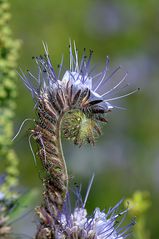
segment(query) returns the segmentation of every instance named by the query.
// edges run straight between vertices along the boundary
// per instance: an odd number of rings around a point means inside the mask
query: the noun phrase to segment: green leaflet
[[[14,203],[14,205],[12,209],[10,210],[9,215],[9,220],[8,222],[10,223],[14,221],[14,220],[18,220],[18,218],[24,215],[30,210],[30,206],[34,203],[38,195],[38,191],[35,189],[31,191],[26,193],[17,199]]]

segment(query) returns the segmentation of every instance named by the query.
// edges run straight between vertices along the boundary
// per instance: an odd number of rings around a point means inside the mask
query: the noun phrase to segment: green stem
[[[63,150],[61,139],[62,125],[63,118],[65,114],[68,111],[65,111],[59,118],[58,122],[57,123],[56,131],[57,139],[57,147],[59,150],[59,157],[64,166],[64,172],[66,183],[66,192],[67,194],[68,188],[68,176],[67,167],[64,155]],[[66,194],[64,195],[66,196]]]

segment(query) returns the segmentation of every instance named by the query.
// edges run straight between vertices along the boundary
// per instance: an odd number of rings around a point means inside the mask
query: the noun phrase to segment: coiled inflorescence
[[[63,133],[64,137],[71,140],[76,144],[80,146],[86,142],[94,144],[96,137],[102,133],[99,124],[100,122],[107,123],[106,114],[114,108],[110,101],[127,96],[125,95],[119,97],[111,98],[107,97],[118,88],[125,81],[126,75],[115,85],[110,89],[105,92],[103,92],[106,82],[108,82],[118,69],[117,69],[111,74],[107,76],[108,65],[109,61],[107,57],[105,69],[103,71],[95,75],[91,75],[90,63],[92,56],[92,50],[87,58],[86,53],[84,49],[84,52],[81,61],[78,61],[78,53],[74,43],[74,55],[70,45],[70,69],[66,71],[61,80],[60,79],[62,64],[59,66],[60,68],[57,76],[55,72],[50,60],[47,47],[44,44],[45,52],[45,56],[35,57],[38,68],[38,75],[34,76],[29,70],[27,76],[22,73],[21,76],[26,86],[31,92],[36,104],[37,118],[35,127],[32,131],[32,135],[38,143],[39,147],[38,154],[41,160],[46,173],[46,175],[43,180],[44,188],[44,200],[43,205],[36,209],[37,213],[41,219],[41,223],[38,231],[37,238],[54,238],[56,227],[61,222],[57,219],[62,210],[68,189],[68,178],[67,169],[63,155],[61,144],[61,132]],[[94,236],[89,238],[102,238]],[[77,238],[75,237],[66,237],[61,238]],[[114,239],[119,237],[110,237]]]

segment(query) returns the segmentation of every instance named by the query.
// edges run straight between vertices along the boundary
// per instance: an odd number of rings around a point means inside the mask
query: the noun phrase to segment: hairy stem
[[[58,216],[63,207],[64,200],[65,200],[68,189],[68,176],[67,169],[63,153],[61,139],[61,131],[63,118],[65,114],[69,109],[66,104],[65,100],[60,99],[59,101],[53,99],[50,104],[50,99],[45,97],[39,103],[38,112],[39,120],[35,128],[32,132],[39,146],[38,154],[42,162],[42,164],[45,170],[46,174],[43,180],[44,192],[43,194],[44,198],[43,203],[40,207],[36,208],[37,214],[39,215],[41,223],[37,234],[35,238],[52,238],[55,233],[56,227],[58,223]]]
[[[101,132],[90,114],[93,110],[99,112],[100,108],[93,108],[102,100],[94,101],[88,101],[90,96],[90,92],[87,88],[83,90],[76,88],[68,81],[65,86],[52,91],[48,91],[40,93],[40,97],[38,99],[37,114],[38,112],[38,120],[35,128],[32,132],[39,146],[38,154],[46,174],[45,175],[43,181],[44,190],[43,195],[44,198],[43,203],[40,207],[36,208],[37,213],[40,219],[40,225],[35,239],[56,238],[56,233],[60,226],[59,223],[59,216],[62,211],[68,189],[68,178],[67,169],[63,153],[61,141],[61,131],[63,131],[65,138],[73,140],[74,144],[80,145],[86,141],[93,144],[94,142],[94,134]]]
[[[68,188],[68,177],[67,168],[63,152],[62,144],[61,139],[61,130],[62,126],[60,125],[62,125],[62,121],[65,113],[68,111],[64,111],[66,112],[64,113],[60,116],[58,121],[57,124],[56,132],[57,138],[57,147],[59,150],[59,159],[60,157],[62,164],[63,162],[64,168],[64,172],[66,179],[65,177],[66,183],[66,191]]]

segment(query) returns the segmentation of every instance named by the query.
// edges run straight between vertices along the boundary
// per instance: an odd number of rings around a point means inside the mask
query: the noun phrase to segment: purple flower
[[[59,88],[64,89],[67,87],[68,82],[74,86],[74,91],[89,89],[90,93],[90,99],[99,101],[98,105],[103,107],[106,113],[107,112],[115,107],[118,108],[118,107],[109,102],[128,96],[138,90],[135,90],[127,94],[115,97],[112,97],[112,94],[118,92],[119,88],[123,88],[126,86],[125,82],[127,73],[116,83],[111,88],[107,89],[107,83],[113,78],[116,73],[120,68],[115,69],[111,74],[108,74],[109,59],[107,56],[105,67],[102,71],[94,75],[91,68],[91,61],[93,52],[91,49],[88,58],[86,55],[86,50],[84,49],[83,55],[81,61],[79,61],[78,52],[74,42],[74,47],[72,50],[71,42],[69,47],[70,51],[70,66],[68,71],[67,69],[61,79],[61,73],[63,65],[63,57],[59,67],[59,71],[57,76],[51,62],[48,52],[48,48],[44,44],[45,54],[46,55],[34,58],[38,66],[38,75],[34,76],[29,70],[27,76],[23,73],[20,75],[28,89],[30,90],[34,98],[37,99],[43,95],[44,96],[48,94],[48,92],[55,92],[55,95]]]
[[[68,194],[67,199],[64,205],[63,210],[59,215],[58,220],[58,225],[55,230],[56,239],[71,238],[76,239],[74,238],[91,239],[122,239],[126,238],[129,234],[129,229],[135,224],[133,220],[129,225],[121,226],[127,214],[128,209],[119,212],[119,208],[123,200],[122,200],[113,207],[109,209],[107,213],[103,210],[102,212],[99,208],[95,208],[95,209],[92,215],[88,215],[85,206],[92,183],[93,177],[89,186],[87,192],[84,202],[82,202],[79,188],[75,193],[77,198],[76,203],[77,205],[71,213],[70,206],[70,199]]]
[[[47,46],[44,45],[45,55],[35,58],[38,68],[38,72],[37,76],[33,75],[29,70],[27,76],[22,72],[21,77],[27,87],[31,92],[36,104],[38,120],[35,121],[35,128],[31,131],[32,135],[39,145],[39,150],[37,154],[40,158],[45,171],[46,171],[46,176],[43,181],[44,189],[44,203],[35,210],[40,219],[40,223],[36,238],[75,239],[123,239],[127,237],[127,231],[133,223],[125,227],[120,228],[127,211],[117,212],[121,201],[113,208],[106,213],[98,208],[95,209],[92,215],[88,216],[85,207],[93,178],[91,181],[84,202],[82,202],[80,191],[76,191],[77,199],[74,210],[70,210],[69,204],[68,185],[69,177],[67,173],[67,169],[61,146],[61,130],[65,138],[70,139],[77,145],[81,146],[85,142],[94,144],[96,139],[101,133],[99,122],[107,123],[106,114],[115,107],[111,102],[136,92],[136,90],[124,95],[114,97],[110,95],[123,87],[127,73],[121,79],[110,88],[106,84],[112,79],[119,68],[108,74],[109,59],[107,57],[105,68],[99,74],[94,75],[90,66],[92,55],[92,50],[87,58],[85,49],[80,63],[78,57],[78,52],[74,42],[74,48],[70,45],[70,66],[61,77],[63,62],[63,58],[59,67],[59,71],[57,75],[52,65],[48,52]],[[119,224],[117,221],[122,215],[123,218]]]

